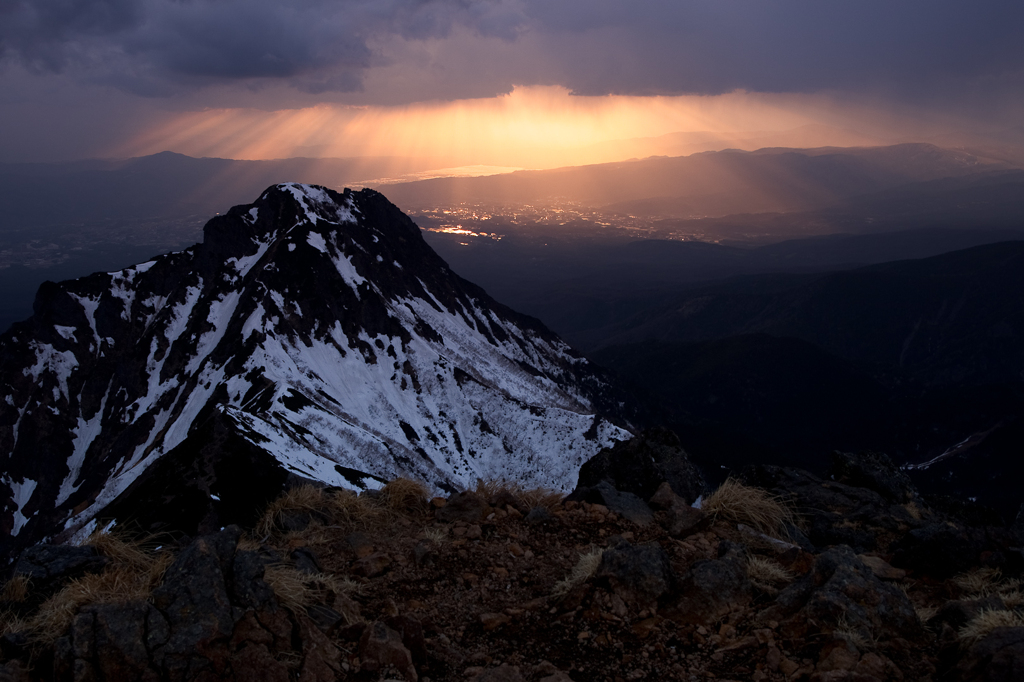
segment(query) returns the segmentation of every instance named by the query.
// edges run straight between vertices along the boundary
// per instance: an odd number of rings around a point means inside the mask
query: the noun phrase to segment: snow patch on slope
[[[306,220],[316,225],[322,220],[326,222],[336,224],[357,222],[353,213],[353,206],[350,200],[344,205],[338,205],[331,198],[327,191],[319,187],[294,183],[285,183],[277,186],[279,188],[289,192],[303,209]]]
[[[56,501],[57,505],[63,504],[80,486],[76,483],[82,468],[89,447],[102,430],[103,422],[110,387],[103,397],[99,409],[90,419],[86,420],[82,416],[78,416],[78,424],[74,431],[73,442],[73,451],[67,462],[69,473],[62,482]],[[78,404],[81,405],[81,394],[78,399]]]
[[[30,479],[26,479],[19,483],[14,482],[10,477],[4,477],[3,482],[11,488],[13,492],[13,501],[16,506],[14,513],[14,524],[12,530],[12,536],[17,536],[28,521],[30,517],[26,517],[23,511],[25,507],[31,499],[37,486],[37,481]]]
[[[36,351],[36,362],[32,367],[23,369],[23,375],[31,378],[38,383],[45,372],[49,372],[55,379],[60,389],[60,396],[69,397],[68,380],[79,364],[75,354],[71,351],[58,351],[48,344],[41,344],[33,340],[29,345]]]

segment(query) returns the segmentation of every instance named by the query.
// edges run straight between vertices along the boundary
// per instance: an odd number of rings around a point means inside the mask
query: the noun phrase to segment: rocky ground
[[[1021,530],[954,501],[924,499],[884,457],[837,455],[828,479],[795,469],[758,467],[691,507],[704,492],[698,475],[675,445],[659,435],[603,452],[581,473],[581,485],[569,498],[494,484],[428,501],[419,485],[397,480],[375,495],[299,487],[274,504],[255,529],[226,528],[216,534],[141,548],[102,535],[83,547],[35,547],[20,557],[4,589],[5,633],[0,642],[0,680],[476,680],[480,682],[670,680],[1024,680],[1024,600],[1021,596]]]

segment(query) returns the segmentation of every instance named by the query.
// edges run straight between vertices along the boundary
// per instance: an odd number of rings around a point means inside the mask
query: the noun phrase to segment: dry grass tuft
[[[478,479],[475,492],[486,499],[493,499],[502,493],[506,493],[514,498],[521,507],[528,509],[542,507],[550,511],[562,502],[565,495],[557,490],[542,487],[526,489],[518,483],[502,480],[485,480]]]
[[[545,488],[520,489],[519,495],[526,507],[531,509],[540,507],[552,511],[561,503],[565,496],[563,493],[556,490]]]
[[[863,631],[857,629],[850,625],[844,615],[839,620],[836,627],[833,631],[833,636],[845,640],[852,645],[858,650],[862,652],[873,648],[875,642],[864,635]]]
[[[1002,577],[1001,570],[990,568],[976,568],[954,577],[952,581],[965,595],[981,597],[989,595],[997,591]]]
[[[503,491],[507,491],[514,495],[519,488],[518,484],[500,479],[488,479],[486,480],[478,478],[476,484],[475,493],[485,499],[493,498]]]
[[[576,564],[568,576],[554,586],[552,594],[556,597],[564,596],[593,576],[599,567],[604,550],[600,548],[593,548],[587,552],[581,554]]]
[[[1018,590],[1014,589],[1005,591],[1001,590],[997,593],[1007,607],[1014,608],[1018,608],[1024,605],[1024,594]]]
[[[923,516],[922,511],[915,501],[911,501],[902,505],[903,507],[913,519],[918,520],[922,520]]]
[[[776,595],[779,591],[779,586],[791,583],[796,578],[793,573],[772,560],[757,556],[752,556],[748,562],[747,569],[748,577],[755,588],[769,595]]]
[[[737,524],[742,523],[766,535],[782,539],[786,538],[785,524],[795,522],[795,516],[789,507],[779,498],[762,489],[744,485],[730,478],[703,501],[702,510],[716,519],[720,519]]]
[[[23,619],[15,613],[8,611],[0,612],[0,637],[24,631],[28,626]]]
[[[19,574],[12,577],[4,586],[0,593],[0,601],[18,603],[25,601],[29,594],[30,590],[30,579],[26,576]]]
[[[84,543],[93,547],[101,554],[111,559],[112,564],[122,567],[128,567],[143,572],[148,571],[153,565],[156,554],[151,548],[155,543],[152,538],[141,540],[134,539],[122,533],[116,531],[112,532],[94,532]]]
[[[291,566],[280,564],[266,567],[264,575],[264,579],[273,590],[281,605],[293,611],[303,610],[317,603],[331,603],[345,618],[347,622],[353,622],[357,616],[356,608],[349,598],[361,592],[363,586],[352,580],[322,573],[310,574],[302,572]]]
[[[424,513],[429,492],[425,485],[420,482],[404,478],[397,478],[387,483],[381,490],[380,502],[388,509],[394,512],[406,514]]]
[[[27,620],[26,626],[35,641],[50,644],[66,631],[77,612],[84,606],[92,604],[119,603],[147,599],[162,579],[164,573],[174,559],[169,552],[148,553],[138,544],[113,534],[103,533],[92,536],[88,542],[113,560],[101,573],[87,575],[71,581],[42,604],[36,613]]]
[[[915,606],[915,611],[921,623],[926,625],[932,618],[936,616],[939,610],[938,607],[930,606]]]
[[[237,548],[238,551],[259,552],[263,545],[260,542],[247,535],[243,535],[240,539]]]
[[[294,611],[304,608],[313,602],[312,590],[307,584],[307,575],[291,566],[285,565],[272,565],[265,568],[264,579],[274,592],[281,605]]]
[[[838,628],[833,631],[833,636],[845,640],[851,644],[859,651],[864,651],[871,648],[872,642],[858,631],[851,628]]]
[[[435,544],[440,544],[448,539],[448,526],[429,526],[423,530],[422,534],[425,539]]]
[[[981,611],[978,616],[971,620],[958,633],[963,645],[968,646],[982,639],[998,627],[1024,627],[1024,617],[1014,611],[1006,610],[995,610],[987,609]]]
[[[892,582],[891,585],[901,591],[903,595],[910,599],[910,593],[913,586],[910,582]]]
[[[347,490],[342,490],[334,492],[330,497],[329,509],[332,523],[347,528],[373,528],[388,524],[394,518],[385,507],[377,504],[369,498]]]
[[[274,536],[282,536],[310,544],[316,544],[318,540],[317,530],[327,524],[345,529],[382,527],[394,519],[394,509],[411,505],[418,488],[424,490],[420,484],[405,480],[388,484],[392,489],[377,502],[348,490],[332,490],[310,485],[299,486],[286,491],[269,505],[254,528],[255,538],[265,540]],[[305,530],[284,532],[283,521],[288,514],[309,514],[310,521]]]
[[[286,491],[269,505],[255,527],[256,534],[263,537],[269,537],[279,529],[279,524],[285,514],[289,512],[306,512],[314,514],[323,510],[327,507],[327,499],[323,488],[311,485],[302,485],[290,489]]]

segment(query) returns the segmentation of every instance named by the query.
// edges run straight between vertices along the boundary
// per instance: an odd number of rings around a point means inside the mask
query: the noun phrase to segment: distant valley
[[[1013,517],[1020,503],[1016,482],[1024,472],[1020,454],[1024,434],[1024,241],[979,246],[925,259],[896,262],[830,274],[748,276],[639,301],[604,328],[600,341],[593,331],[591,359],[613,370],[647,399],[652,422],[672,423],[707,467],[735,469],[753,461],[770,461],[812,468],[832,450],[883,451],[898,462],[919,465],[911,472],[924,489],[984,500]]]

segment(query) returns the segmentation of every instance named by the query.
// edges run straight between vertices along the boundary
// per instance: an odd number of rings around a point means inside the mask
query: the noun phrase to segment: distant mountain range
[[[923,489],[953,493],[993,504],[1012,519],[1023,502],[1018,483],[1024,475],[1024,302],[1024,240],[977,247],[925,259],[902,261],[828,274],[748,276],[683,291],[640,304],[605,327],[601,347],[588,355],[649,396],[653,421],[673,423],[705,465],[737,467],[757,461],[785,462],[813,468],[830,450],[879,450],[908,465]]]
[[[99,518],[130,522],[151,530],[215,528],[254,512],[279,492],[289,477],[367,489],[399,476],[416,478],[439,490],[463,489],[482,477],[571,490],[580,465],[601,448],[629,435],[604,417],[623,417],[624,404],[601,373],[535,320],[512,312],[454,273],[424,242],[419,228],[375,190],[339,193],[315,186],[290,184],[270,187],[255,203],[236,207],[207,223],[203,244],[125,269],[40,287],[33,317],[0,336],[0,520],[2,551],[96,527]]]
[[[427,236],[455,269],[517,306],[559,326],[558,315],[530,300],[531,289],[560,291],[559,282],[595,276],[599,285],[610,268],[619,289],[651,283],[634,279],[638,273],[666,274],[668,282],[708,280],[741,273],[854,265],[938,253],[935,243],[946,250],[1010,238],[1024,214],[1024,173],[989,157],[921,144],[886,147],[728,151],[474,178],[448,178],[387,186],[387,193],[406,211],[447,203],[503,204],[513,213],[526,207],[542,217],[549,206],[576,206],[593,218],[567,226],[556,212],[534,224],[479,220],[478,231],[504,230],[505,239],[477,247],[474,239]],[[0,288],[7,294],[0,303],[0,330],[31,313],[31,301],[39,284],[125,267],[159,253],[186,248],[198,239],[206,219],[224,207],[247,201],[268,186],[284,179],[337,187],[430,168],[424,160],[375,158],[244,161],[192,158],[178,154],[164,153],[135,159],[54,164],[0,164]],[[747,245],[840,233],[865,234],[938,228],[972,232],[955,238],[923,236],[903,251],[841,257],[831,245],[811,243],[784,262],[703,252],[699,263],[681,253],[677,265],[668,266],[664,257],[646,262],[634,248],[625,261],[617,261],[623,241],[677,234],[701,240]],[[631,230],[629,214],[636,214],[644,230]],[[822,264],[818,246],[832,252]]]
[[[800,149],[773,148],[749,152],[734,150],[698,153],[682,157],[653,157],[640,160],[469,178],[442,178],[389,186],[388,192],[398,204],[411,209],[426,206],[448,206],[466,202],[488,205],[546,204],[560,200],[623,213],[701,218],[746,213],[805,211],[827,207],[862,195],[884,191],[910,184],[1011,168],[1006,164],[959,151],[943,149],[927,144],[904,144],[885,147]]]

